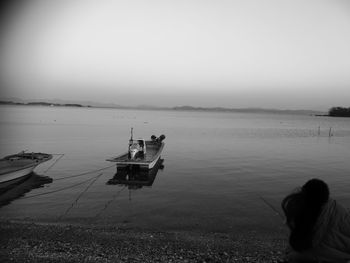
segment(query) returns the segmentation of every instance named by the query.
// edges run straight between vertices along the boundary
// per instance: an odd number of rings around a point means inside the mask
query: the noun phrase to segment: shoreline
[[[210,232],[199,232],[194,229],[190,231],[178,230],[152,230],[132,228],[122,228],[111,225],[79,225],[7,220],[8,221],[0,221],[0,262],[76,262],[80,261],[89,262],[279,262],[283,261],[286,244],[286,237],[285,233],[274,231],[274,233],[259,232],[250,230],[237,229],[237,234]]]

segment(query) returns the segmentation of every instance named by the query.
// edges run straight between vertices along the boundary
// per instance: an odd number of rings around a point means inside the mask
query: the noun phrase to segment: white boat
[[[32,173],[36,166],[51,159],[53,155],[44,153],[28,153],[22,152],[17,154],[7,156],[0,160],[0,188],[6,187],[21,180],[23,180]]]
[[[133,138],[132,129],[131,132],[131,137],[129,143],[128,151],[118,156],[107,159],[107,161],[116,162],[118,168],[130,166],[129,167],[135,166],[139,167],[143,169],[152,169],[160,158],[161,157],[161,153],[164,147],[164,141],[165,137],[166,136],[162,135],[157,138],[156,136],[152,135],[150,140],[138,139],[134,140]]]

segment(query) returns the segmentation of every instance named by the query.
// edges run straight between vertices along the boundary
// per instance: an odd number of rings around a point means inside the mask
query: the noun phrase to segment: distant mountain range
[[[5,99],[0,99],[0,105],[11,105],[44,106],[69,107],[84,107],[105,108],[126,109],[149,110],[164,110],[187,111],[198,111],[221,112],[229,112],[252,113],[274,113],[289,114],[312,115],[325,115],[325,112],[308,110],[285,110],[275,109],[253,108],[236,108],[214,107],[200,107],[186,106],[164,107],[160,107],[149,105],[128,106],[120,105],[112,103],[101,103],[89,101],[82,101],[78,102],[74,101],[68,101],[56,99],[52,100],[25,100],[17,98],[7,98]]]
[[[197,111],[208,111],[227,112],[231,112],[252,113],[278,113],[291,114],[312,115],[324,115],[325,113],[320,111],[304,110],[286,110],[274,109],[254,108],[229,108],[217,107],[209,108],[199,107],[185,106],[182,106],[178,107],[174,107],[171,109],[176,110]]]

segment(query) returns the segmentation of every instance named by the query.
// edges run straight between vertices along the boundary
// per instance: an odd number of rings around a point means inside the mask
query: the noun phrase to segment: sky
[[[56,99],[113,103],[124,105],[178,106],[183,105],[236,108],[259,107],[263,108],[328,110],[332,106],[350,106],[350,1],[344,0],[145,0],[59,0],[26,0],[7,8],[6,15],[3,19],[0,43],[0,82],[2,87],[1,98],[15,97],[25,99]]]

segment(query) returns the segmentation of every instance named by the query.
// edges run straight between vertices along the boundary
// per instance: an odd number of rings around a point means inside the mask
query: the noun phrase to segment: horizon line
[[[85,101],[74,100],[56,99],[24,99],[12,97],[10,98],[0,98],[0,102],[5,103],[11,104],[11,103],[24,105],[40,103],[45,104],[50,104],[58,106],[68,106],[79,105],[84,107],[103,108],[113,108],[136,109],[142,109],[149,110],[153,109],[166,110],[173,110],[206,111],[250,111],[281,112],[292,112],[317,113],[324,113],[328,112],[323,110],[305,109],[281,109],[275,108],[253,107],[245,107],[235,108],[219,106],[206,107],[200,106],[183,105],[169,106],[141,105],[123,105],[117,104],[113,102],[107,103],[108,102]]]

